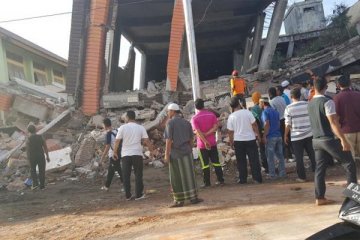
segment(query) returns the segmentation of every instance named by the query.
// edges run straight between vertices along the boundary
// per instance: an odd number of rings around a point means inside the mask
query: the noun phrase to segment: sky
[[[0,0],[1,4],[0,12],[0,26],[19,35],[24,38],[66,59],[68,58],[68,53],[70,33],[71,18],[71,14],[28,20],[5,23],[1,23],[3,21],[11,20],[43,15],[66,12],[72,12],[72,0]],[[344,3],[349,7],[359,0],[324,0],[325,15],[331,14],[336,3]],[[289,3],[292,3],[299,0],[289,0]]]

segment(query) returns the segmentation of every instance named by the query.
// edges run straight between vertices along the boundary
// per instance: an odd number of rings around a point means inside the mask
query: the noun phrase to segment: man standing
[[[263,110],[262,115],[262,119],[264,127],[264,132],[262,141],[266,144],[267,157],[269,170],[269,178],[274,179],[277,177],[275,171],[275,160],[275,155],[279,162],[278,168],[280,177],[286,177],[285,162],[283,152],[283,142],[281,136],[280,126],[279,115],[278,111],[277,111],[270,106],[269,99],[265,97],[260,99],[260,106]]]
[[[210,159],[215,170],[218,181],[215,185],[223,185],[224,183],[223,173],[221,165],[219,161],[219,155],[217,147],[216,138],[215,134],[217,130],[218,126],[218,122],[217,118],[213,112],[208,111],[204,109],[204,101],[201,99],[197,99],[195,102],[195,107],[198,111],[196,115],[194,115],[191,121],[192,122],[192,126],[197,136],[197,146],[199,150],[199,157],[202,165],[203,175],[204,187],[208,187],[211,186],[210,177]]]
[[[172,185],[174,204],[169,207],[180,207],[184,206],[184,202],[189,199],[192,204],[196,204],[202,202],[203,200],[198,198],[198,192],[196,184],[193,162],[192,150],[193,140],[193,131],[190,123],[184,119],[180,117],[180,107],[176,104],[173,103],[168,106],[168,116],[170,119],[166,125],[165,134],[166,143],[165,158],[165,162],[169,163],[170,179],[171,187]]]
[[[108,156],[109,160],[109,164],[107,178],[105,185],[100,189],[107,191],[108,191],[115,173],[117,171],[120,177],[121,183],[123,183],[123,181],[121,165],[120,160],[121,162],[121,155],[122,154],[118,155],[118,159],[114,159],[115,138],[118,132],[116,129],[112,129],[111,122],[110,118],[105,118],[103,121],[104,128],[106,131],[105,144],[105,148],[102,155],[101,162],[103,163],[106,157]],[[121,147],[120,145],[118,152],[121,152]]]
[[[351,90],[351,82],[349,76],[341,76],[338,80],[338,84],[340,88],[341,92],[334,97],[337,115],[339,116],[339,121],[341,129],[350,144],[353,157],[355,159],[356,156],[360,157],[360,108],[358,104],[360,103],[360,92]]]
[[[121,143],[122,147],[121,154],[122,158],[123,178],[126,197],[126,200],[132,200],[130,179],[132,168],[134,169],[135,179],[135,200],[140,200],[146,198],[144,193],[143,176],[143,154],[142,141],[147,147],[148,145],[150,151],[153,151],[153,147],[151,143],[148,138],[148,135],[144,127],[136,123],[135,120],[136,116],[134,111],[128,111],[126,114],[125,124],[120,127],[117,134],[115,143],[114,154],[114,158],[116,161],[120,161],[118,151]]]
[[[312,144],[312,132],[308,110],[308,103],[304,101],[300,101],[301,95],[301,88],[296,88],[291,90],[292,104],[288,105],[285,110],[285,123],[286,127],[284,136],[285,142],[287,145],[290,143],[289,134],[291,131],[291,141],[293,148],[295,156],[296,165],[298,177],[296,180],[299,182],[306,182],[306,176],[304,164],[303,159],[303,154],[305,149],[307,153],[311,162],[311,166],[313,171],[315,171],[315,155],[314,150]]]
[[[234,97],[238,97],[238,98],[241,102],[244,108],[246,108],[246,96],[248,93],[247,85],[245,79],[239,77],[238,71],[234,70],[232,73],[232,77],[230,81],[232,96]]]
[[[280,127],[281,135],[283,142],[283,149],[284,153],[283,155],[288,159],[292,158],[290,146],[286,146],[284,143],[284,139],[283,139],[285,131],[285,119],[284,114],[286,106],[286,103],[283,97],[282,96],[278,96],[277,93],[276,88],[272,87],[270,88],[269,88],[268,92],[270,99],[270,105],[274,110],[278,111],[280,120]]]
[[[283,87],[283,93],[289,98],[287,99],[291,99],[290,88],[290,82],[287,80],[283,81],[281,84],[282,89]]]
[[[30,134],[27,141],[26,145],[27,157],[30,163],[32,183],[32,190],[38,189],[39,185],[39,179],[40,181],[40,189],[43,190],[45,189],[45,176],[46,161],[49,162],[50,160],[47,146],[45,141],[41,135],[36,135],[36,129],[34,125],[28,125],[28,131]],[[38,177],[36,170],[37,166],[39,170],[39,175]],[[46,156],[46,160],[45,162],[45,154]]]
[[[315,91],[315,95],[309,104],[308,108],[313,134],[313,145],[315,152],[316,165],[315,176],[315,189],[316,205],[324,205],[333,203],[334,202],[325,198],[326,185],[325,184],[325,177],[328,158],[331,156],[341,162],[346,172],[348,184],[353,183],[357,183],[356,168],[350,149],[352,148],[341,131],[336,113],[335,105],[334,101],[324,95],[327,88],[327,82],[325,78],[321,78],[314,81]],[[334,133],[339,138],[340,139],[335,139]]]
[[[230,105],[234,112],[229,116],[228,120],[227,127],[229,131],[229,137],[230,145],[234,146],[237,162],[237,166],[239,173],[239,179],[238,183],[243,184],[247,184],[247,178],[248,174],[247,169],[247,156],[249,160],[253,180],[257,183],[262,183],[261,169],[259,159],[258,147],[256,141],[259,135],[258,128],[255,118],[249,110],[243,109],[239,101],[236,97],[232,97]]]
[[[282,97],[285,101],[286,105],[289,105],[291,102],[290,98],[284,93],[284,89],[283,87],[279,85],[279,86],[276,87],[277,93],[277,95]]]
[[[251,111],[256,120],[258,127],[260,136],[259,137],[260,142],[259,140],[260,157],[262,166],[265,170],[265,173],[268,173],[268,168],[265,146],[263,142],[261,140],[263,136],[263,126],[261,118],[262,113],[262,109],[260,108],[259,103],[261,96],[262,95],[258,92],[254,92],[252,95],[252,100],[254,104],[254,105],[251,109]]]

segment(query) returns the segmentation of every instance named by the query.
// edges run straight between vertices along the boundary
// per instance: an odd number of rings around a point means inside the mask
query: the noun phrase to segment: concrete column
[[[266,13],[259,13],[259,14],[257,17],[257,21],[256,23],[254,37],[252,47],[252,53],[251,64],[251,68],[256,66],[258,64],[259,60],[260,53],[261,47],[261,43],[263,30]]]
[[[31,83],[35,84],[34,71],[32,59],[28,56],[24,56],[23,60],[24,62],[24,68],[25,78],[27,79],[23,79]]]
[[[145,89],[146,87],[146,77],[145,79],[146,73],[146,54],[144,52],[140,51],[141,53],[141,62],[140,79],[140,83],[139,88],[141,89]]]
[[[240,53],[236,50],[234,50],[233,53],[233,69],[236,70],[240,72],[243,64],[244,56],[244,55]]]
[[[182,44],[180,60],[179,66],[179,70],[181,70],[185,68],[189,68],[189,63],[188,50],[187,46],[186,39],[184,39]]]
[[[47,84],[51,85],[50,84],[54,83],[54,79],[53,68],[47,68],[46,71],[47,77],[47,81],[48,79]]]
[[[288,1],[289,0],[278,0],[276,3],[272,17],[270,27],[268,31],[267,40],[265,44],[259,65],[258,71],[259,70],[260,71],[265,70],[270,68],[273,56],[279,39],[279,35],[281,27],[285,13]]]
[[[248,37],[247,36],[246,41],[244,53],[244,58],[242,70],[241,72],[243,73],[247,71],[249,69],[250,65],[250,57],[252,45],[252,40]]]
[[[8,69],[7,66],[6,51],[4,45],[3,47],[3,42],[1,38],[0,39],[0,83],[5,83],[9,81]]]
[[[201,93],[199,79],[198,65],[196,48],[195,35],[192,8],[191,4],[191,0],[183,0],[184,13],[185,19],[185,26],[187,38],[187,43],[189,55],[190,70],[191,74],[192,86],[193,96],[194,100],[198,98],[201,98]]]
[[[294,40],[292,36],[291,39],[288,45],[287,54],[287,58],[291,58],[293,56],[294,46]]]

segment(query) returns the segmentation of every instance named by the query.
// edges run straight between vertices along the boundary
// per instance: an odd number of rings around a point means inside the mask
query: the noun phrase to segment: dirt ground
[[[240,185],[236,184],[235,173],[227,173],[225,186],[208,188],[200,191],[200,197],[206,201],[197,205],[187,205],[183,208],[173,209],[167,208],[172,201],[170,191],[167,168],[157,169],[146,167],[144,171],[144,180],[148,198],[140,201],[125,201],[125,197],[120,191],[119,179],[115,180],[109,192],[100,191],[102,179],[92,182],[80,181],[56,181],[48,185],[45,191],[35,191],[27,190],[20,192],[0,192],[0,239],[159,239],[163,240],[194,239],[282,240],[303,239],[331,225],[340,221],[337,217],[339,209],[343,199],[342,194],[345,177],[343,169],[339,165],[328,170],[327,183],[327,197],[338,201],[333,205],[318,207],[314,206],[314,188],[312,180],[306,183],[295,183],[295,173],[289,174],[288,179],[270,182],[265,180],[265,184],[254,184]],[[198,176],[198,182],[201,183],[201,176]],[[314,178],[309,172],[309,179]]]

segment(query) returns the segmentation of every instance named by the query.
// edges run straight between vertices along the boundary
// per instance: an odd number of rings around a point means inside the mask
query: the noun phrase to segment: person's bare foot
[[[316,203],[315,203],[317,206],[328,205],[334,204],[336,202],[333,200],[328,199],[324,198],[320,198],[322,199],[316,199]]]

